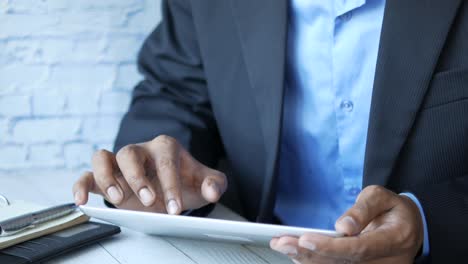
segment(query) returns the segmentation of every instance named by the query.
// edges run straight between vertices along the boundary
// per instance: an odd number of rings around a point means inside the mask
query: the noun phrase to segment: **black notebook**
[[[117,226],[93,222],[88,222],[60,231],[34,239],[0,250],[0,263],[17,264],[39,263],[45,261],[62,254],[96,242],[101,239],[111,236],[120,232],[120,228]]]

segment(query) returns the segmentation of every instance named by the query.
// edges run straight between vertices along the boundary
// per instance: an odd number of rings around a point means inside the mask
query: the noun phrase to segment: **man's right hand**
[[[227,188],[227,178],[223,173],[205,166],[196,160],[174,139],[168,136],[163,135],[157,137],[151,141],[133,145],[128,145],[121,149],[116,155],[106,150],[97,151],[94,155],[92,161],[93,172],[85,172],[74,185],[73,190],[76,205],[87,204],[89,192],[99,194],[118,208],[174,214],[178,214],[184,210],[198,208],[218,201]]]

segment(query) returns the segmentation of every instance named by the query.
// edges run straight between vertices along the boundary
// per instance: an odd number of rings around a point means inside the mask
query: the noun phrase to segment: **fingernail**
[[[307,249],[311,251],[315,251],[316,250],[316,246],[313,242],[307,241],[302,241],[301,245],[300,246]]]
[[[111,186],[107,189],[107,193],[112,202],[116,203],[120,201],[122,198],[122,196],[120,192],[117,188],[116,186]]]
[[[297,248],[296,248],[292,246],[284,246],[280,247],[276,250],[283,254],[290,256],[296,256],[298,253]]]
[[[173,215],[176,214],[179,208],[179,207],[176,201],[172,199],[168,201],[167,206],[168,213]]]
[[[220,194],[221,193],[221,189],[215,181],[211,180],[209,182],[208,180],[208,185],[216,194]]]
[[[298,260],[294,259],[292,259],[293,263],[297,264],[301,264]]]
[[[140,199],[142,203],[146,206],[148,206],[152,204],[153,199],[153,195],[149,190],[148,188],[144,187],[139,192]]]
[[[353,218],[349,216],[346,216],[340,220],[339,223],[345,230],[342,231],[350,230],[351,235],[353,235],[357,233],[359,228],[357,223],[356,222]]]

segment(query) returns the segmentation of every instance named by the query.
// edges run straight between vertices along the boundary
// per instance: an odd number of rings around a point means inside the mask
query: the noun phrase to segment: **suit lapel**
[[[461,0],[387,0],[382,32],[371,106],[365,162],[363,186],[372,184],[385,185],[391,175],[399,154],[410,132],[432,77],[435,67]]]
[[[232,9],[242,48],[245,62],[257,107],[264,139],[266,158],[266,173],[264,183],[264,190],[260,207],[261,211],[259,217],[265,219],[265,214],[272,206],[272,188],[274,183],[275,167],[278,154],[279,137],[281,125],[283,90],[284,83],[285,55],[287,24],[287,0],[277,0],[273,1],[267,0],[231,0]]]

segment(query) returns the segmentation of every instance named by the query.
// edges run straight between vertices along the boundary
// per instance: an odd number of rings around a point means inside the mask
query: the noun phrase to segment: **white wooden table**
[[[164,238],[147,235],[124,228],[122,228],[122,233],[102,241],[96,244],[64,255],[48,262],[48,264],[64,263],[111,264],[129,263],[127,264],[152,263],[178,264],[189,263],[206,263],[210,264],[221,263],[261,263],[288,264],[292,262],[283,256],[266,248],[201,241],[196,241],[172,238]],[[46,205],[54,205],[72,201],[71,187],[77,175],[49,175],[45,173],[31,175],[9,176],[0,175],[0,193],[12,200],[20,200],[31,201]],[[218,206],[210,217],[237,220],[243,219],[225,208]],[[104,206],[101,198],[97,196],[92,196],[88,204],[95,206]]]

